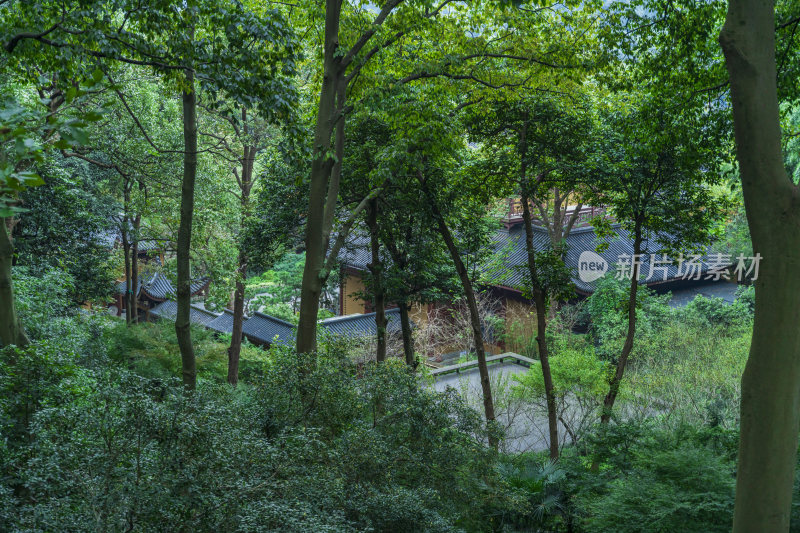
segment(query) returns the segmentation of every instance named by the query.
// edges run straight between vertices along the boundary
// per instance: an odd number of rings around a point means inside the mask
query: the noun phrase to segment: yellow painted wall
[[[365,311],[365,303],[357,294],[364,291],[364,283],[359,275],[349,274],[343,278],[342,285],[343,311],[343,315],[358,314],[363,314]]]

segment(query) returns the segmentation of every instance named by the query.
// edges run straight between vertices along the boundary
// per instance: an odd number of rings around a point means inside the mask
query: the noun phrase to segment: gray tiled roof
[[[233,312],[228,309],[224,309],[222,313],[206,325],[207,328],[218,332],[228,334],[232,333],[233,325]]]
[[[264,343],[286,345],[291,345],[295,339],[296,333],[296,326],[286,321],[258,312],[244,322],[243,327],[243,334],[248,337]]]
[[[111,248],[122,242],[121,228],[124,220],[122,215],[114,215],[109,218],[106,228],[96,236],[98,243],[102,244]],[[138,245],[139,252],[146,252],[158,250],[162,248],[157,239],[147,237],[140,234],[140,239]],[[141,229],[146,230],[146,228]]]
[[[149,297],[155,300],[167,300],[176,296],[175,288],[166,276],[159,271],[152,275],[142,273],[138,279],[138,290],[136,290],[137,296],[141,290]],[[210,281],[209,278],[203,277],[192,281],[190,288],[192,296],[204,290]],[[117,283],[116,288],[118,294],[124,294],[126,285],[125,281]],[[143,277],[147,280],[143,282]]]
[[[147,282],[143,284],[142,289],[147,295],[155,299],[164,300],[175,296],[176,292],[174,287],[167,277],[158,272],[149,278]]]
[[[484,278],[488,284],[507,287],[517,290],[522,288],[526,277],[527,257],[524,228],[521,224],[507,229],[498,230],[493,237],[494,258],[486,263],[484,270]],[[566,265],[572,272],[572,280],[580,293],[593,293],[597,282],[585,283],[577,277],[578,259],[583,251],[596,251],[599,241],[592,227],[573,229],[566,240],[567,246]],[[348,246],[339,254],[342,265],[365,271],[371,259],[368,237],[361,234],[356,234],[348,240]],[[633,254],[633,243],[627,231],[616,226],[617,237],[603,239],[610,245],[604,252],[596,252],[606,260],[612,275],[620,256]],[[537,250],[545,250],[550,244],[550,238],[545,228],[534,227],[534,244]],[[649,254],[642,258],[640,270],[643,276],[642,283],[664,282],[659,272],[651,281],[644,280],[650,270]],[[679,279],[677,266],[673,265],[668,268],[666,281],[673,281]],[[644,243],[646,253],[656,253],[659,248],[654,241]],[[707,272],[708,264],[701,262],[701,273]]]
[[[206,326],[218,317],[212,312],[195,305],[190,305],[190,322],[197,325]],[[174,320],[177,314],[177,302],[169,300],[159,304],[150,310],[150,314],[158,318]]]
[[[593,251],[605,259],[612,276],[620,256],[629,256],[633,254],[633,241],[626,230],[615,226],[617,235],[599,240],[592,227],[586,228],[573,229],[566,240],[567,248],[565,264],[573,273],[572,279],[578,291],[585,293],[593,293],[597,282],[584,282],[577,277],[579,257],[583,251]],[[494,237],[495,253],[503,259],[501,268],[487,270],[487,279],[492,284],[518,289],[523,287],[527,265],[527,254],[524,228],[520,224],[507,230],[499,230]],[[650,273],[650,253],[656,254],[661,247],[653,240],[642,243],[646,254],[642,259],[640,270],[643,276],[642,283],[650,284],[681,279],[676,264],[667,267],[666,281],[658,270],[651,280],[643,279]],[[534,228],[534,244],[537,250],[544,250],[550,245],[550,238],[544,228]],[[600,243],[608,243],[607,249],[601,252],[595,251]],[[709,266],[701,260],[700,267],[701,274],[707,272]]]
[[[319,322],[324,329],[333,334],[341,335],[351,337],[373,337],[377,335],[377,329],[375,321],[375,313],[346,315],[329,318]],[[387,333],[397,333],[401,331],[399,308],[394,308],[385,310],[387,321]]]
[[[367,270],[367,266],[371,261],[370,239],[368,234],[364,232],[363,228],[358,227],[354,227],[351,231],[339,253],[339,259],[343,265],[352,267],[361,270]]]
[[[683,307],[687,305],[698,296],[701,295],[707,298],[720,298],[727,303],[733,303],[736,298],[736,293],[738,286],[736,283],[724,283],[708,281],[706,282],[697,282],[690,286],[674,289],[670,291],[672,295],[669,304],[672,307]]]

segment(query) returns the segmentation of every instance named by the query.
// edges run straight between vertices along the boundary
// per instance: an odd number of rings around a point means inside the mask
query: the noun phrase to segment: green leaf
[[[96,122],[102,119],[102,114],[96,111],[90,111],[81,116],[83,119],[88,122]]]
[[[45,183],[41,176],[34,172],[27,171],[25,172],[20,172],[15,175],[25,187],[33,187],[42,185]]]

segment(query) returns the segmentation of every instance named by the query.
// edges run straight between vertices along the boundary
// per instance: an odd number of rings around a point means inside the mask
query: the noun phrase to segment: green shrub
[[[498,464],[497,469],[503,489],[509,499],[514,501],[514,505],[499,506],[495,509],[490,508],[488,512],[497,515],[502,530],[525,531],[550,531],[561,526],[561,516],[564,510],[564,504],[561,486],[566,474],[558,464],[529,454],[522,454],[518,456],[508,458]]]
[[[71,318],[76,312],[70,297],[73,287],[73,280],[68,273],[53,269],[37,275],[32,274],[25,268],[14,267],[13,277],[17,310],[27,333],[32,339],[57,338],[70,335],[71,323]]]
[[[634,467],[634,471],[611,482],[606,493],[598,496],[585,498],[581,503],[585,515],[583,526],[587,532],[624,532],[671,533],[675,531],[705,533],[729,531],[732,523],[734,478],[731,467],[707,449],[686,444],[675,449],[663,450],[656,449],[637,457]]]
[[[179,381],[166,375],[144,377],[128,369],[129,359],[113,360],[96,353],[91,366],[81,366],[82,356],[57,346],[39,343],[4,358],[0,370],[2,436],[0,450],[0,512],[5,529],[28,531],[157,531],[456,531],[461,527],[473,531],[492,529],[493,518],[483,511],[515,503],[503,491],[494,467],[494,455],[486,446],[483,419],[454,393],[441,394],[427,388],[399,361],[356,367],[337,345],[323,347],[315,359],[279,349],[261,363],[259,382],[234,389],[205,379],[196,393],[186,395]],[[118,342],[111,349],[148,346],[141,337],[108,330]],[[157,333],[159,325],[142,325],[131,329]]]
[[[584,433],[596,423],[599,416],[599,408],[608,389],[608,382],[612,369],[608,362],[598,358],[591,346],[571,346],[565,341],[563,336],[558,336],[553,344],[549,360],[556,402],[556,410],[562,425],[567,428],[570,438],[579,440]],[[540,365],[536,363],[526,373],[516,376],[515,396],[528,402],[540,420],[546,420],[547,410],[544,381]]]
[[[589,326],[588,333],[596,344],[598,355],[609,358],[616,357],[621,349],[627,332],[628,320],[628,303],[630,291],[629,280],[617,279],[613,276],[606,276],[599,281],[595,291],[587,300],[583,308],[583,319]],[[658,296],[653,290],[641,285],[637,292],[637,316],[636,339],[655,334],[671,319],[673,312],[668,303],[669,295]]]
[[[754,310],[754,287],[741,287],[737,289],[736,298],[733,303],[726,302],[723,298],[713,297],[708,298],[698,294],[686,307],[678,311],[679,317],[688,323],[700,323],[731,328],[735,327],[750,326],[752,322]]]
[[[686,426],[674,431],[665,431],[652,425],[639,426],[628,424],[608,427],[595,441],[601,461],[601,474],[586,473],[585,465],[573,458],[564,462],[569,474],[574,474],[572,485],[575,520],[586,533],[670,533],[675,531],[704,533],[730,531],[733,516],[735,448],[737,437],[733,432],[716,429],[700,429]]]
[[[676,319],[669,322],[658,334],[644,337],[635,345],[633,360],[626,372],[621,392],[628,416],[649,417],[659,413],[665,423],[676,427],[682,423],[702,425],[722,425],[732,429],[738,422],[738,407],[741,377],[749,352],[751,332],[749,328],[714,326],[706,322],[696,323]]]

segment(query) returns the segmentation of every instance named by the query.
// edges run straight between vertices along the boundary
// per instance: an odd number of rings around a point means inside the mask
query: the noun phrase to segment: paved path
[[[549,448],[548,421],[543,401],[535,404],[518,399],[512,393],[512,388],[515,383],[514,377],[529,371],[528,367],[511,358],[488,365],[497,420],[505,428],[506,436],[502,446],[505,452],[543,451]],[[475,365],[460,371],[435,375],[434,388],[438,391],[443,391],[450,387],[460,392],[472,406],[482,413],[483,409],[479,372]],[[569,440],[565,427],[559,423],[559,440],[563,443]],[[532,361],[534,371],[538,371],[538,361]],[[570,416],[567,420],[574,419],[574,411]],[[435,374],[441,370],[432,372]]]

